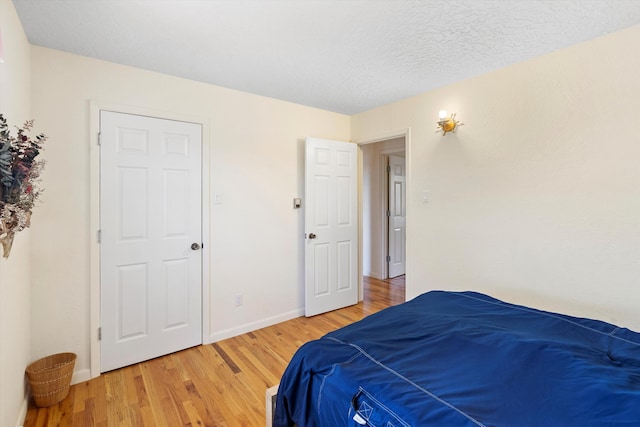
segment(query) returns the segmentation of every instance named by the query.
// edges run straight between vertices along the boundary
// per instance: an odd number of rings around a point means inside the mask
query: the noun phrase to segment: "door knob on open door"
[[[313,233],[310,233],[308,237],[310,238],[308,239],[316,239],[317,236]]]
[[[196,243],[192,243],[191,245],[191,249],[195,251],[195,250],[199,250],[201,248],[200,244]]]

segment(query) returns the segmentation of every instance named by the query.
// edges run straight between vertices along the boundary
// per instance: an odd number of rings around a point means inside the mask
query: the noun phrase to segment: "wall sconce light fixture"
[[[442,131],[443,136],[448,132],[455,132],[458,126],[464,125],[455,119],[456,114],[452,113],[450,117],[447,117],[447,111],[442,109],[439,113],[439,121],[437,122],[438,128],[436,132]]]

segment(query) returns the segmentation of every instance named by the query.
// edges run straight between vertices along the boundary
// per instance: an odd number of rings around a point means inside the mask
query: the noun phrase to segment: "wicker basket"
[[[42,358],[32,363],[25,369],[28,377],[35,403],[39,407],[45,407],[54,405],[62,401],[67,397],[77,355],[73,353],[59,353]]]

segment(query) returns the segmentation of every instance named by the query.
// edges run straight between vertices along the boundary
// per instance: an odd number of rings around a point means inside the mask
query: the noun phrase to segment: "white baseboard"
[[[209,337],[210,343],[212,343],[253,331],[299,317],[304,316],[304,308],[299,309],[257,321],[249,323],[236,327],[213,333]]]
[[[91,376],[90,369],[82,369],[74,371],[71,381],[71,385],[87,381],[91,379]]]

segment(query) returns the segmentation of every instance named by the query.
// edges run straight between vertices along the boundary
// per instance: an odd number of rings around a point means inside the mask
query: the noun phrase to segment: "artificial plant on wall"
[[[39,176],[43,169],[45,162],[36,158],[42,149],[42,145],[47,138],[44,134],[37,135],[34,141],[28,134],[33,126],[33,120],[25,122],[22,128],[17,128],[17,136],[11,136],[5,117],[0,113],[0,242],[3,247],[3,257],[9,257],[15,233],[29,227],[32,210],[37,199],[41,192]]]

